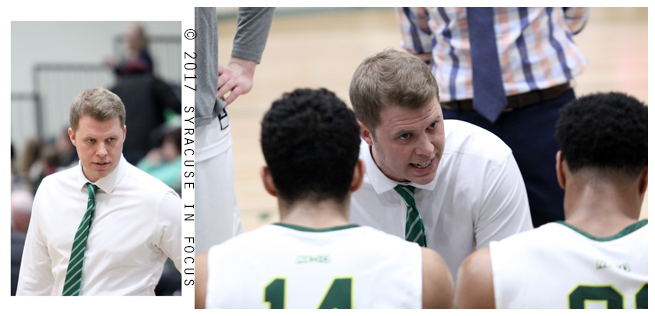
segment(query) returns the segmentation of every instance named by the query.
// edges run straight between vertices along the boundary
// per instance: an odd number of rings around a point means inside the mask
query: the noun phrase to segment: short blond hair
[[[73,132],[76,132],[79,126],[79,120],[81,116],[88,115],[97,120],[103,122],[115,118],[119,118],[120,126],[124,127],[126,114],[124,105],[119,97],[112,92],[104,88],[97,87],[84,91],[75,97],[71,104],[69,120]]]
[[[365,59],[359,66],[353,76],[350,87],[350,100],[358,120],[364,123],[372,132],[379,124],[380,111],[385,107],[395,105],[412,109],[420,109],[436,97],[438,101],[439,92],[437,82],[427,65],[417,57],[411,54],[390,49],[383,51]]]

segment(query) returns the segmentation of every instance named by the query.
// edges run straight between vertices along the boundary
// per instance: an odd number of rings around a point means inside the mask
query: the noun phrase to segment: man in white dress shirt
[[[181,264],[181,237],[180,218],[181,202],[179,196],[162,182],[131,165],[122,157],[122,149],[126,134],[124,106],[119,97],[102,87],[83,91],[71,103],[69,135],[81,161],[78,166],[54,174],[45,178],[36,193],[20,271],[17,295],[152,295],[162,273],[165,260],[170,257],[179,271]],[[73,248],[82,220],[88,213],[91,217],[81,261],[70,257],[72,252],[80,250]],[[65,292],[73,276],[66,273],[77,270],[81,275],[77,291]],[[91,202],[91,188],[95,187],[94,212],[89,213]],[[79,262],[82,268],[68,266],[71,261]]]
[[[354,223],[370,226],[398,236],[435,250],[445,259],[454,277],[462,260],[475,249],[487,247],[489,243],[532,228],[525,186],[516,162],[509,147],[493,134],[466,122],[451,120],[445,121],[440,107],[436,80],[425,63],[410,54],[393,50],[386,50],[364,60],[354,74],[350,88],[350,99],[360,125],[362,139],[360,157],[367,164],[363,187],[352,194],[350,219]],[[411,201],[405,199],[401,192],[411,190]]]
[[[261,143],[267,166],[262,168],[261,175],[264,186],[268,193],[277,197],[281,222],[265,226],[237,236],[196,257],[196,308],[319,308],[323,309],[344,308],[451,308],[452,302],[453,280],[443,259],[434,251],[374,229],[350,224],[348,220],[349,195],[360,187],[365,167],[359,158],[359,128],[353,112],[329,90],[297,89],[274,102],[262,121]]]

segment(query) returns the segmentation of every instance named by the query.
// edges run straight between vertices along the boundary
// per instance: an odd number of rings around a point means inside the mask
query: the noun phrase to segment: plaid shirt
[[[588,62],[573,41],[572,35],[577,34],[584,26],[588,16],[589,8],[494,8],[495,31],[505,91],[508,96],[538,89],[543,89],[567,82],[582,72]],[[466,16],[466,8],[396,8],[397,19],[401,28],[402,36],[401,46],[428,63],[439,85],[441,101],[472,99],[473,94],[471,61],[469,37]]]

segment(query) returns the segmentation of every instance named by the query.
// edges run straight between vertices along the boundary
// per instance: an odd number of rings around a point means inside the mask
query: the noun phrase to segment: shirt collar
[[[371,148],[366,142],[362,140],[362,144],[360,148],[360,158],[364,160],[366,167],[366,173],[376,193],[381,194],[387,191],[392,190],[398,185],[410,185],[418,188],[432,191],[436,187],[437,175],[430,183],[422,185],[413,182],[405,183],[401,183],[390,179],[385,175],[384,175],[375,162],[372,157]]]
[[[109,174],[93,183],[95,185],[101,190],[106,193],[111,193],[117,185],[121,178],[123,177],[127,170],[127,162],[122,154],[121,157],[115,169]],[[85,189],[86,183],[90,182],[85,176],[82,169],[82,165],[80,161],[77,167],[77,187],[81,189]]]

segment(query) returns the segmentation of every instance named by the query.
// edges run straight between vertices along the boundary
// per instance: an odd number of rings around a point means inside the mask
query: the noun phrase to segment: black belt
[[[508,102],[503,112],[507,112],[554,99],[571,89],[569,82],[541,90],[533,90],[519,94],[506,97]],[[442,108],[450,110],[474,110],[473,105],[473,99],[467,99],[465,100],[459,100],[444,102],[441,103]]]

